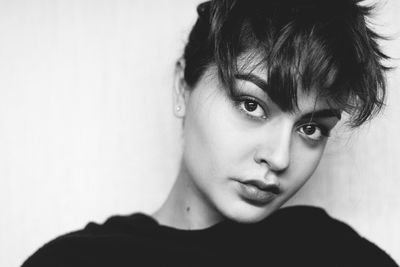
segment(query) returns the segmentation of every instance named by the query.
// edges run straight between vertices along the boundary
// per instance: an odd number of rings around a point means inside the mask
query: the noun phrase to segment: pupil
[[[257,103],[250,101],[245,101],[245,106],[246,110],[247,110],[251,112],[257,109]]]
[[[304,130],[305,134],[309,135],[313,135],[311,134],[315,133],[316,129],[315,126],[310,125],[306,125],[308,126],[305,126]]]

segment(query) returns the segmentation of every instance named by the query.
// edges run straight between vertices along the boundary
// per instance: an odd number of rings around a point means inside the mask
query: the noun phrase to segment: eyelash
[[[234,106],[247,117],[252,120],[257,121],[265,121],[268,117],[268,113],[266,112],[266,108],[262,105],[258,99],[250,96],[244,95],[240,96],[238,96],[234,101]],[[315,142],[317,142],[324,139],[329,137],[330,136],[330,132],[329,128],[315,122],[309,121],[305,123],[303,123],[297,127],[297,131],[308,140]],[[262,109],[265,115],[261,117],[257,116],[251,115],[249,111],[245,110],[241,105],[245,103],[246,101],[253,102],[259,107]],[[305,133],[300,130],[305,128],[306,127],[309,126],[317,127],[315,128],[320,131],[322,136],[320,139],[314,139],[309,136]]]
[[[325,127],[325,126],[318,123],[312,122],[308,122],[302,124],[297,127],[297,131],[308,140],[315,142],[321,141],[324,139],[329,137],[330,135],[330,131],[328,127]],[[312,126],[314,127],[321,132],[321,138],[316,139],[312,138],[302,131],[300,130],[308,126]]]
[[[239,111],[243,113],[249,118],[256,121],[263,121],[267,119],[268,117],[268,112],[267,112],[265,107],[262,105],[258,99],[250,96],[239,96],[235,99],[234,100],[234,105]],[[251,102],[253,102],[259,107],[263,110],[263,112],[265,115],[261,117],[255,116],[250,114],[250,112],[244,109],[241,105],[245,103],[246,101]]]

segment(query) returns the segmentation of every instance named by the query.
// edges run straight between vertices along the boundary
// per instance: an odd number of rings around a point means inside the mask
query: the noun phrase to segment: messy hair
[[[379,112],[384,104],[386,88],[385,73],[389,68],[381,62],[389,58],[380,49],[377,42],[382,37],[372,30],[366,21],[374,7],[360,5],[361,0],[214,0],[200,4],[197,9],[199,16],[190,33],[183,57],[185,62],[184,78],[189,87],[193,88],[209,66],[215,64],[218,70],[218,78],[230,95],[235,95],[235,81],[239,73],[238,58],[247,53],[255,53],[258,57],[249,57],[246,63],[264,67],[266,75],[266,83],[263,89],[268,92],[270,98],[281,107],[283,111],[293,111],[297,106],[297,93],[299,88],[304,91],[317,90],[318,95],[326,96],[350,115],[350,125],[354,127],[359,126]]]

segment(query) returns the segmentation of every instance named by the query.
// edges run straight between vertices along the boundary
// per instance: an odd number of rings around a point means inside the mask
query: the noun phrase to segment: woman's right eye
[[[246,99],[238,101],[238,106],[240,110],[253,119],[266,119],[267,117],[263,108],[262,107],[256,100],[252,99]]]

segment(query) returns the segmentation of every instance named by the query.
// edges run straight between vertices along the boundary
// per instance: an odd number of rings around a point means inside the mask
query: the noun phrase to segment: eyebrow
[[[339,119],[340,121],[341,117],[341,111],[338,109],[332,109],[334,108],[330,109],[315,110],[305,114],[301,117],[304,119],[325,118],[335,117]],[[255,75],[251,73],[249,73],[243,74],[239,73],[234,75],[237,79],[251,82],[257,86],[267,94],[268,94],[269,89],[266,81]]]
[[[321,109],[323,110],[318,110],[312,111],[303,115],[302,118],[305,119],[324,118],[337,117],[340,121],[341,117],[341,111],[338,109]]]
[[[255,75],[251,73],[243,74],[239,74],[241,73],[233,75],[236,76],[234,77],[240,80],[243,80],[251,82],[257,86],[265,92],[269,93],[268,92],[268,86],[266,81]]]

